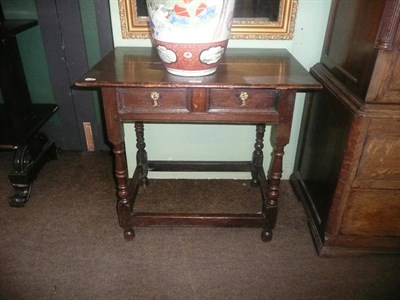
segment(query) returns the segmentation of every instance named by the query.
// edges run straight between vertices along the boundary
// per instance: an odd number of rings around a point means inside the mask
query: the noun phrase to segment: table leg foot
[[[15,194],[11,197],[9,199],[9,205],[13,207],[23,207],[28,200],[29,199],[32,188],[32,183],[27,185],[17,187],[15,186],[14,185]]]
[[[124,238],[127,240],[133,240],[135,237],[135,231],[132,229],[125,229],[124,232]]]
[[[273,236],[273,232],[270,230],[263,230],[261,233],[261,240],[264,242],[269,242],[271,241]]]
[[[45,134],[39,132],[32,137],[30,139],[26,144],[20,145],[14,154],[13,163],[13,170],[8,176],[11,184],[15,190],[15,194],[9,198],[9,205],[13,207],[23,207],[29,199],[31,192],[33,183],[42,167],[43,167],[48,160],[53,159],[58,159],[60,151],[55,145],[54,141],[50,141]]]

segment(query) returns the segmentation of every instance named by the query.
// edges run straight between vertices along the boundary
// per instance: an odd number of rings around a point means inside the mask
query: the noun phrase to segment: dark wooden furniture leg
[[[268,242],[272,240],[272,230],[275,226],[277,218],[278,203],[280,179],[282,174],[282,169],[283,147],[280,143],[275,143],[275,148],[268,177],[268,182],[267,182],[263,168],[263,153],[265,128],[265,124],[258,124],[256,128],[256,142],[254,146],[255,149],[253,153],[252,162],[252,169],[251,173],[252,175],[251,186],[259,186],[261,183],[261,190],[263,201],[263,213],[266,217],[266,221],[261,234],[261,237],[264,242]]]
[[[255,187],[260,186],[263,201],[262,206],[262,211],[266,218],[261,235],[262,241],[267,242],[272,241],[272,230],[275,226],[277,217],[278,201],[278,194],[275,192],[278,187],[279,190],[279,181],[274,181],[270,179],[274,177],[270,172],[268,177],[269,181],[266,180],[263,165],[263,152],[264,144],[265,124],[256,124],[256,141],[254,145],[254,150],[252,158],[252,167],[251,174],[252,176],[251,185]],[[275,152],[273,159],[271,171],[273,169],[279,171],[281,175],[282,171],[282,161],[280,153]]]
[[[267,196],[265,200],[265,206],[264,206],[266,218],[267,220],[261,235],[262,240],[266,242],[271,241],[273,234],[272,229],[275,227],[277,218],[278,206],[279,191],[280,181],[282,174],[282,160],[284,152],[283,150],[283,146],[277,143],[276,142],[274,151],[272,160],[273,160],[270,170],[268,173],[268,179]]]
[[[279,100],[278,109],[280,118],[278,123],[272,127],[273,131],[271,134],[271,138],[274,142],[274,150],[270,168],[268,172],[268,178],[267,195],[265,203],[265,214],[267,220],[261,235],[262,240],[266,242],[272,240],[272,230],[276,225],[278,209],[279,190],[283,169],[283,164],[284,148],[289,142],[294,104],[295,96],[295,92],[287,90],[289,91],[281,91],[280,102]]]
[[[131,208],[133,204],[131,200],[135,195],[133,190],[132,192],[132,184],[128,185],[128,172],[126,158],[125,147],[122,130],[123,125],[117,117],[118,114],[116,90],[112,88],[103,88],[102,93],[103,105],[105,113],[105,118],[109,143],[110,142],[112,144],[114,157],[114,172],[117,188],[117,209],[119,224],[124,230],[124,235],[125,239],[130,240],[135,237],[135,233],[132,227],[129,223]]]
[[[54,141],[49,141],[46,135],[42,133],[38,133],[33,135],[27,143],[18,147],[14,155],[13,166],[13,170],[8,176],[11,184],[14,188],[15,194],[9,198],[9,205],[15,207],[23,207],[29,199],[33,183],[41,169],[48,160],[53,160],[58,159],[59,153]]]
[[[132,239],[135,237],[135,233],[132,227],[130,226],[128,221],[129,219],[131,208],[130,198],[128,186],[128,172],[127,167],[125,150],[125,146],[123,142],[114,145],[113,149],[115,164],[115,174],[117,185],[117,195],[118,199],[117,204],[117,209],[119,218],[119,222],[120,226],[124,229],[124,235],[125,239]]]
[[[143,122],[135,122],[135,126],[136,140],[137,153],[136,156],[137,166],[141,168],[141,182],[142,186],[147,186],[148,184],[148,164],[147,153],[145,149],[146,143],[145,145],[144,132],[144,126]]]
[[[258,175],[258,169],[263,166],[263,152],[262,150],[264,146],[263,142],[264,140],[265,128],[265,124],[260,124],[256,125],[256,141],[254,145],[254,149],[255,149],[252,156],[252,167],[251,174],[252,178],[251,183],[252,186],[259,186],[260,182]]]
[[[13,161],[13,169],[8,176],[10,182],[16,193],[9,198],[9,205],[15,207],[22,207],[29,201],[33,183],[43,166],[50,160],[57,159],[60,152],[57,148],[54,141],[49,139],[44,133],[40,132],[41,128],[59,108],[54,104],[34,104],[30,105],[27,113],[23,111],[17,111],[11,108],[6,104],[0,104],[0,150],[15,151]]]

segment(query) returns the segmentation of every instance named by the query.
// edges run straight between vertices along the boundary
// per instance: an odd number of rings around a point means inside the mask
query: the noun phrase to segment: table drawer
[[[188,105],[188,94],[187,89],[177,89],[155,88],[127,88],[118,90],[118,108],[120,113],[176,113],[189,112]]]
[[[211,89],[209,96],[209,112],[225,112],[240,113],[248,112],[250,113],[259,112],[276,111],[277,93],[276,91],[261,89]]]

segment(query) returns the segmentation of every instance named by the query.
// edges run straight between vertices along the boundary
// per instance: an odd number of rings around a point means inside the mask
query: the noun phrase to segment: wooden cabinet
[[[323,256],[350,254],[369,252],[400,252],[400,53],[400,0],[351,0],[333,0],[321,61],[311,68],[311,74],[323,84],[324,90],[307,95],[302,123],[294,173],[291,177],[291,183],[303,203],[309,219],[309,225],[318,253]]]

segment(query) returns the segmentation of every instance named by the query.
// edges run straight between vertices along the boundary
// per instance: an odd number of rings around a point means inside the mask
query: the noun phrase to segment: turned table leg
[[[136,156],[137,166],[140,166],[142,170],[142,184],[143,186],[147,186],[148,182],[148,164],[147,153],[145,149],[146,146],[144,136],[144,127],[143,122],[135,122],[136,142],[137,152]]]
[[[252,156],[252,167],[251,174],[252,178],[250,182],[252,186],[259,186],[258,167],[263,167],[263,151],[264,143],[263,145],[265,130],[265,124],[259,124],[257,125],[256,126],[256,141],[254,145],[254,149],[255,149]]]
[[[279,191],[283,168],[284,147],[289,143],[294,105],[295,91],[287,90],[280,92],[280,97],[277,108],[280,117],[278,123],[272,127],[271,137],[273,137],[274,150],[270,168],[268,172],[268,180],[267,195],[264,208],[267,221],[261,235],[262,240],[267,242],[272,239],[272,230],[276,225],[278,209]]]
[[[283,152],[284,146],[280,145],[277,143],[273,153],[272,164],[270,169],[268,173],[268,187],[266,200],[265,207],[265,213],[267,221],[261,234],[262,240],[266,242],[271,241],[273,234],[272,230],[276,225],[278,209],[279,190],[282,173],[283,160],[284,150]]]
[[[114,165],[114,170],[117,186],[117,195],[118,199],[117,204],[117,208],[120,227],[124,228],[124,235],[125,239],[133,239],[135,236],[134,230],[127,225],[130,216],[131,206],[129,198],[128,183],[128,173],[124,143],[121,143],[114,145],[113,149],[115,166]]]

